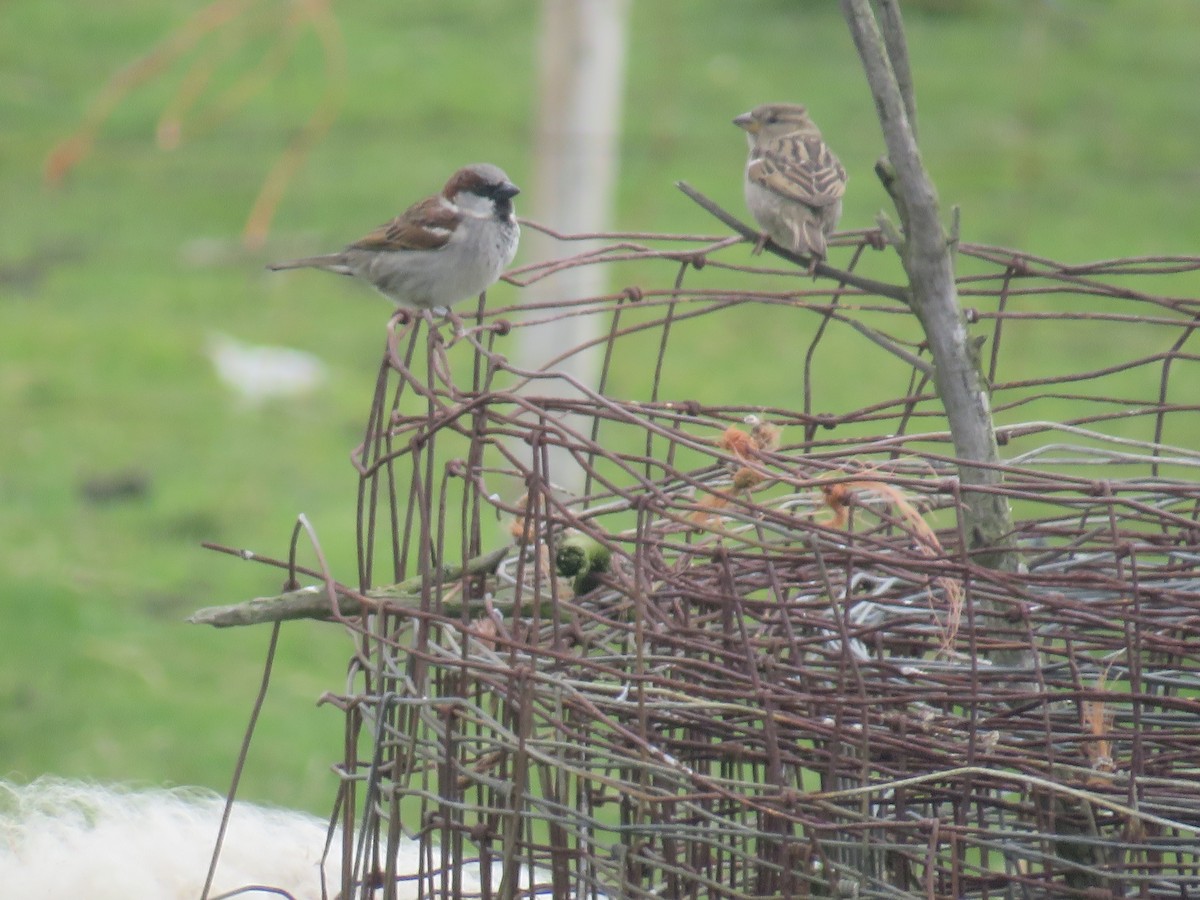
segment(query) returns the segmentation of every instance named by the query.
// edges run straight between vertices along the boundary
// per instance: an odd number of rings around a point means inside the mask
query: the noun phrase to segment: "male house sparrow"
[[[494,283],[515,255],[520,235],[511,200],[520,191],[500,168],[489,164],[471,164],[454,173],[440,193],[415,203],[403,213],[337,253],[269,264],[271,270],[312,267],[365,280],[400,307],[415,309],[443,308],[478,294]]]
[[[826,239],[840,218],[847,177],[843,166],[825,143],[803,104],[763,104],[733,119],[733,123],[747,132],[749,155],[745,172],[744,189],[747,206],[758,224],[765,232],[754,252],[760,252],[768,236],[782,247],[810,258],[810,273],[826,255]]]

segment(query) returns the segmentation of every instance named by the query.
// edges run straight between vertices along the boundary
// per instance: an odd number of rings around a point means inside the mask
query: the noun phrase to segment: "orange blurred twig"
[[[336,119],[344,96],[346,83],[345,48],[340,29],[327,0],[307,0],[296,5],[300,20],[311,24],[320,42],[326,66],[326,88],[310,118],[277,159],[265,178],[243,228],[243,245],[252,249],[260,248],[265,241],[271,222],[288,185],[313,148],[329,130]]]
[[[43,177],[48,184],[57,185],[90,153],[100,128],[130,91],[156,75],[194,46],[204,37],[240,15],[251,0],[215,0],[169,34],[149,52],[120,70],[107,81],[89,107],[79,128],[50,151],[43,166]]]
[[[45,183],[58,186],[91,153],[101,128],[130,91],[160,74],[211,35],[219,38],[193,61],[161,113],[156,129],[156,144],[165,151],[177,148],[183,140],[185,121],[207,93],[220,66],[242,49],[257,28],[246,26],[244,18],[261,0],[213,0],[170,33],[147,53],[123,68],[103,84],[77,129],[48,153],[42,170]],[[220,120],[257,93],[279,73],[291,55],[305,26],[310,26],[319,41],[324,64],[326,85],[311,116],[268,171],[247,217],[242,234],[243,245],[257,249],[266,239],[274,214],[292,179],[336,119],[346,90],[345,44],[329,0],[292,0],[275,7],[284,11],[282,21],[274,25],[275,37],[258,63],[216,98],[203,115],[195,117],[198,129]]]

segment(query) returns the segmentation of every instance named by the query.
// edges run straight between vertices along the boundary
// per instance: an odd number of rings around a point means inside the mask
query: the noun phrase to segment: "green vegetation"
[[[309,33],[267,88],[169,153],[154,147],[155,122],[195,55],[132,92],[104,127],[93,152],[56,191],[40,183],[42,159],[78,122],[104,79],[143,53],[202,4],[137,0],[79,6],[12,0],[0,12],[0,398],[5,434],[0,443],[0,773],[22,779],[44,774],[226,786],[260,674],[268,631],[214,631],[182,625],[188,611],[279,589],[278,573],[200,549],[206,539],[283,557],[295,514],[307,513],[339,578],[354,580],[355,475],[347,456],[361,436],[382,345],[387,306],[370,292],[318,274],[271,276],[261,268],[268,259],[339,246],[439,184],[452,165],[487,158],[529,184],[538,4],[485,0],[441,4],[335,3],[348,49],[348,89],[339,119],[290,187],[266,250],[243,252],[236,241],[264,174],[312,109],[322,88],[318,43]],[[1198,251],[1200,173],[1200,57],[1194,0],[988,3],[923,3],[909,18],[925,156],[946,204],[961,204],[965,240],[1000,243],[1067,260]],[[728,119],[763,99],[805,100],[852,175],[842,227],[868,227],[885,199],[870,170],[882,146],[872,104],[835,3],[660,0],[635,5],[617,224],[642,230],[713,232],[716,224],[671,186],[682,178],[739,212],[744,141]],[[327,812],[335,785],[327,766],[341,755],[341,714],[314,701],[342,684],[350,642],[332,626],[288,625],[244,786],[244,796]],[[737,310],[681,333],[707,349],[694,360],[674,352],[671,385],[708,402],[793,402],[798,373],[783,385],[772,365],[738,366],[737,360],[790,360],[803,343],[785,309]],[[332,368],[331,383],[312,397],[243,411],[216,381],[202,346],[213,328],[250,342],[298,347],[320,355]],[[826,407],[854,407],[897,392],[866,380],[855,353],[824,357]],[[278,9],[266,1],[237,26],[261,30],[217,70],[213,86],[233,84],[265,48]],[[146,485],[139,497],[87,500],[82,485],[117,478]],[[1090,342],[1051,335],[1030,339],[1029,353],[1094,353]],[[631,369],[619,393],[645,384]],[[517,292],[501,285],[495,302],[513,302]]]

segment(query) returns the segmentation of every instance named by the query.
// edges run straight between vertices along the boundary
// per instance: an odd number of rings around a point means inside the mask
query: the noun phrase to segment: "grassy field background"
[[[76,127],[103,80],[145,52],[202,5],[182,0],[118,0],[98,6],[11,0],[0,8],[0,378],[0,774],[24,780],[42,774],[226,786],[261,670],[267,631],[214,632],[181,624],[192,609],[276,590],[273,572],[200,549],[206,539],[282,556],[296,513],[309,515],[339,576],[353,581],[355,476],[348,459],[368,411],[388,308],[369,292],[320,276],[272,279],[261,267],[271,258],[340,246],[438,185],[458,163],[486,159],[502,164],[518,183],[530,183],[538,4],[480,0],[435,4],[335,4],[348,51],[348,91],[336,124],[291,185],[266,249],[239,251],[239,232],[265,172],[312,109],[323,84],[317,40],[304,35],[290,63],[257,96],[167,153],[154,147],[154,123],[181,83],[194,53],[139,88],[117,107],[89,156],[57,190],[40,180],[47,151]],[[908,5],[924,154],[945,202],[963,206],[963,239],[1003,244],[1070,261],[1200,250],[1200,18],[1194,0],[981,2]],[[867,227],[885,199],[870,170],[882,146],[868,91],[835,4],[786,0],[659,0],[635,4],[617,212],[620,228],[712,232],[715,223],[671,187],[682,178],[738,211],[744,142],[728,119],[763,99],[805,100],[852,175],[843,227]],[[286,627],[270,696],[250,758],[243,796],[326,812],[335,786],[327,767],[341,754],[341,715],[314,702],[342,685],[350,643],[332,626]],[[332,381],[312,398],[247,411],[235,405],[204,358],[204,337],[215,328],[247,341],[297,347],[320,355],[331,367]],[[790,397],[759,370],[722,367],[700,353],[673,375],[706,401],[787,404]],[[746,310],[744,327],[696,335],[734,360],[795,347],[795,336]],[[258,27],[263,34],[231,52],[213,84],[232,85],[258,55],[287,4],[261,0],[231,27]],[[822,401],[833,408],[861,405],[896,392],[835,372]],[[123,501],[87,500],[86,483],[123,478],[145,483],[145,493]],[[1050,333],[1028,351],[1097,354],[1104,348]],[[516,290],[500,285],[495,302],[516,302]]]

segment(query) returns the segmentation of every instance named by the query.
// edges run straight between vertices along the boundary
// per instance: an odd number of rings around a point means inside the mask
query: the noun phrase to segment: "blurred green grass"
[[[484,0],[418,5],[369,0],[336,6],[348,49],[348,92],[337,123],[290,186],[266,251],[238,252],[237,237],[264,173],[312,108],[322,85],[317,43],[310,35],[265,92],[169,154],[153,147],[154,123],[187,68],[176,64],[119,105],[90,156],[58,191],[40,183],[42,159],[79,121],[103,79],[145,51],[201,4],[123,0],[97,7],[10,0],[0,12],[0,403],[6,429],[0,445],[0,772],[19,779],[44,774],[225,786],[259,677],[268,632],[213,632],[180,624],[192,608],[275,591],[275,573],[200,549],[206,539],[282,556],[296,513],[308,514],[339,577],[353,581],[355,476],[347,460],[367,413],[388,310],[378,297],[324,277],[268,277],[261,264],[278,255],[338,246],[439,185],[453,164],[488,158],[529,184],[535,89],[537,4]],[[1195,1],[981,3],[923,3],[908,12],[924,153],[945,205],[962,205],[964,240],[1004,244],[1071,261],[1200,250],[1200,53]],[[882,147],[870,98],[835,4],[776,1],[662,0],[634,5],[617,213],[619,228],[712,232],[715,224],[671,186],[681,178],[738,211],[744,144],[728,119],[763,99],[805,100],[852,174],[843,227],[867,227],[885,200],[870,171]],[[327,766],[340,755],[341,716],[314,701],[342,683],[350,642],[333,627],[298,625],[285,628],[270,696],[251,755],[243,795],[325,812],[335,786]],[[806,341],[785,311],[740,309],[676,335],[670,374],[670,389],[707,402],[788,405],[797,379],[737,360],[788,360]],[[309,349],[330,363],[332,382],[313,397],[248,412],[232,404],[203,356],[204,335],[213,328],[248,341]],[[822,356],[822,406],[848,409],[896,392],[865,376],[855,352]],[[129,472],[148,481],[148,494],[125,502],[85,503],[81,482]],[[1091,341],[1031,335],[1027,353],[1095,353]],[[216,83],[230,84],[264,45],[261,37],[230,57]],[[630,368],[615,391],[637,394],[646,380]],[[500,285],[492,302],[515,302],[516,291]]]

